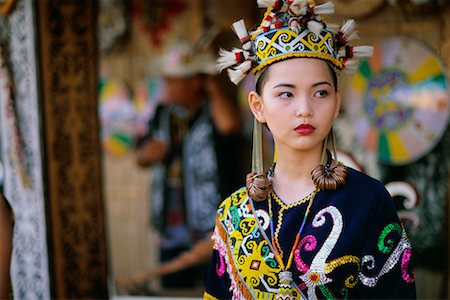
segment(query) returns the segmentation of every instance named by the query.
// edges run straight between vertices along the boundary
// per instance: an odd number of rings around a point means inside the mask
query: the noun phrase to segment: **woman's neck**
[[[278,152],[278,159],[274,170],[273,187],[280,198],[287,204],[293,203],[301,200],[315,190],[315,186],[311,177],[311,172],[316,166],[320,164],[321,152],[319,151],[310,151],[308,152],[304,152],[286,155],[288,153]]]

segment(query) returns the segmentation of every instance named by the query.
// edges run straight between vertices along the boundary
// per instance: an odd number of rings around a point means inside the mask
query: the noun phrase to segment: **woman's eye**
[[[279,94],[279,97],[282,98],[289,98],[293,97],[293,94],[290,92],[283,92]]]
[[[323,98],[321,97],[326,97],[328,95],[328,91],[324,90],[320,90],[316,92],[315,91],[315,96],[318,97]]]

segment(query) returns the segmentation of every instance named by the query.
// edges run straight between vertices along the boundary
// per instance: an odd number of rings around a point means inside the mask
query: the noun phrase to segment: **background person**
[[[238,187],[238,181],[234,173],[240,166],[244,159],[242,154],[243,140],[241,134],[241,118],[237,102],[226,93],[226,88],[218,80],[214,56],[201,51],[192,52],[192,47],[182,41],[171,47],[164,58],[162,68],[168,102],[159,104],[149,125],[150,131],[138,143],[136,150],[136,162],[143,167],[150,167],[152,181],[151,190],[151,222],[160,234],[160,262],[167,262],[187,251],[197,242],[205,239],[214,227],[215,212],[220,201]],[[163,288],[192,288],[202,271],[188,269],[162,277]]]

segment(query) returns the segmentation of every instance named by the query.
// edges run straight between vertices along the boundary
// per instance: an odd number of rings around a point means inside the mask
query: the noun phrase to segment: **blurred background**
[[[150,270],[158,266],[158,234],[150,224],[151,170],[136,164],[136,142],[151,129],[149,123],[159,103],[167,101],[166,86],[160,75],[160,60],[174,42],[182,39],[194,45],[201,44],[216,54],[220,46],[229,50],[239,42],[229,25],[243,17],[248,29],[255,28],[264,12],[253,0],[102,0],[98,1],[0,0],[0,41],[2,56],[0,75],[0,129],[1,185],[14,216],[13,248],[11,262],[11,284],[15,299],[97,299],[134,297],[116,288],[116,278]],[[361,45],[372,44],[375,48],[375,57],[361,63],[354,75],[339,79],[343,97],[343,108],[336,127],[340,159],[382,181],[391,193],[413,244],[419,299],[449,299],[450,291],[448,239],[450,144],[449,117],[450,94],[448,76],[450,69],[450,0],[333,0],[337,12],[326,21],[341,24],[350,17],[357,21]],[[252,120],[246,104],[246,94],[253,85],[251,77],[236,87],[221,76],[221,88],[237,105],[241,123],[243,168],[249,168]],[[139,293],[145,297],[202,297],[201,287],[173,292],[163,288],[156,277]],[[271,157],[271,141],[267,138],[265,148],[269,165]]]

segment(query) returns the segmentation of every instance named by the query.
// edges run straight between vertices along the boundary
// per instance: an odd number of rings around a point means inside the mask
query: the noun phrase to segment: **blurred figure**
[[[13,223],[12,212],[10,207],[6,200],[0,192],[0,299],[9,299],[10,293],[10,267],[12,248],[12,237]]]
[[[138,141],[136,152],[137,163],[143,167],[151,166],[151,223],[160,234],[160,261],[166,262],[189,250],[194,244],[205,239],[214,227],[215,212],[222,197],[229,195],[239,184],[239,177],[235,176],[236,169],[243,170],[239,162],[243,162],[241,133],[240,135],[241,121],[237,101],[228,96],[216,75],[215,57],[211,54],[195,50],[185,43],[180,43],[169,49],[163,61],[162,72],[165,82],[168,101],[159,105],[156,109],[154,116],[150,122],[148,134]],[[203,272],[191,268],[162,277],[163,288],[193,288]]]

